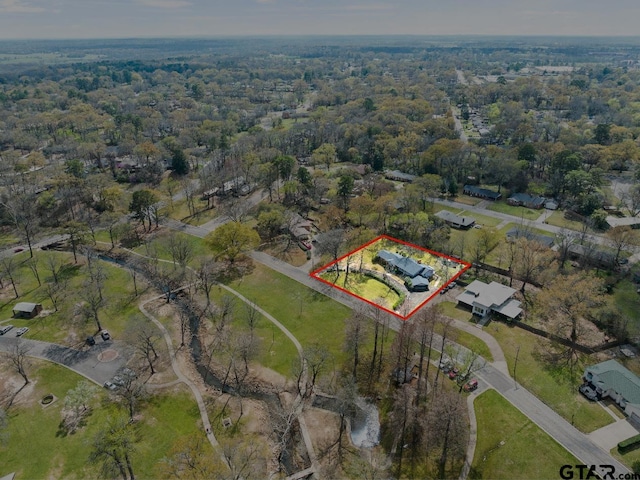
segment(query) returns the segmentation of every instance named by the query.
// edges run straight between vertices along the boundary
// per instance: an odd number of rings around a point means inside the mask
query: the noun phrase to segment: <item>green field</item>
[[[351,314],[351,310],[321,294],[310,289],[291,279],[260,264],[256,264],[254,271],[240,280],[232,282],[230,286],[261,307],[285,325],[304,347],[308,347],[317,343],[324,345],[337,359],[343,359],[344,329],[344,322]]]
[[[473,403],[476,412],[478,439],[469,479],[513,480],[548,479],[559,478],[559,470],[562,465],[569,464],[575,465],[579,463],[577,459],[526,417],[494,390],[488,390],[477,397]]]
[[[107,416],[115,414],[117,409],[114,403],[107,401],[107,392],[99,388],[92,403],[93,410],[86,420],[86,425],[73,434],[68,435],[59,428],[64,398],[68,390],[74,388],[82,377],[67,369],[44,361],[31,360],[33,390],[28,395],[28,405],[21,402],[9,411],[8,441],[0,446],[0,454],[3,473],[16,472],[16,478],[36,479],[47,478],[99,478],[99,464],[89,462],[92,440],[105,423]],[[133,468],[137,478],[157,478],[157,464],[177,439],[198,432],[199,411],[195,402],[184,388],[170,396],[164,395],[153,397],[141,407],[141,418],[136,424],[138,439],[132,459]],[[58,399],[44,409],[38,401],[49,392]]]
[[[509,367],[509,371],[513,372],[516,354],[519,349],[516,375],[518,382],[533,393],[545,403],[580,430],[586,433],[593,431],[612,422],[612,418],[597,404],[591,403],[580,395],[577,389],[581,382],[580,378],[586,366],[595,362],[586,355],[581,356],[573,371],[563,362],[553,363],[547,359],[547,352],[549,348],[549,341],[517,327],[493,321],[484,329],[496,338],[503,350]]]
[[[348,281],[345,283],[346,272],[340,272],[338,278],[333,272],[329,272],[318,275],[325,280],[349,291],[354,294],[371,301],[387,309],[392,309],[400,297],[397,292],[378,279],[356,273],[349,274]]]
[[[517,206],[513,206],[501,201],[497,201],[492,203],[488,208],[490,210],[510,215],[527,220],[535,220],[543,214],[545,210],[536,210],[528,208]]]

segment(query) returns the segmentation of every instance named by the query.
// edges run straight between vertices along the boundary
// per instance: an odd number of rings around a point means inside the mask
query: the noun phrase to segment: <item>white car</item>
[[[30,329],[27,327],[22,327],[16,330],[16,337],[21,336],[26,333]]]
[[[6,325],[0,328],[0,335],[3,335],[9,331],[13,328],[13,325]]]

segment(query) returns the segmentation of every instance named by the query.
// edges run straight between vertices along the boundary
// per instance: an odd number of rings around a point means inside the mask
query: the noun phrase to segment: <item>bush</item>
[[[639,434],[618,443],[618,449],[623,453],[627,451],[629,451],[635,448],[636,447],[640,446],[640,434]]]

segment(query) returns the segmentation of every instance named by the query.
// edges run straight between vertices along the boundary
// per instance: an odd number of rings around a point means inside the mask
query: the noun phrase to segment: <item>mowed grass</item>
[[[490,362],[493,362],[493,357],[489,348],[483,340],[463,330],[455,329],[453,336],[453,341],[461,345],[478,354]],[[443,309],[443,314],[448,317],[467,322],[471,320],[472,314],[467,310],[460,308],[452,302],[445,301],[439,304]],[[438,333],[442,333],[442,326],[436,330]]]
[[[566,219],[564,216],[564,211],[556,210],[548,219],[547,217],[546,223],[560,227],[562,227],[577,231],[581,231],[583,227],[582,222]]]
[[[494,202],[489,205],[488,209],[494,211],[510,215],[528,220],[535,220],[540,217],[541,214],[544,213],[544,209],[538,210],[517,206],[513,206],[508,204],[504,202],[498,201],[499,202]]]
[[[360,297],[370,301],[387,309],[391,309],[400,298],[397,292],[382,282],[374,278],[356,273],[351,273],[346,284],[345,281],[346,273],[341,271],[336,280],[335,272],[329,272],[318,275],[323,279],[352,293]]]
[[[477,478],[501,480],[530,479],[557,479],[560,466],[567,464],[578,465],[578,460],[494,390],[488,390],[477,397],[474,402],[478,429],[477,444],[469,478]]]
[[[324,346],[340,361],[344,356],[342,349],[344,342],[345,321],[351,314],[351,310],[325,296],[306,287],[291,279],[260,264],[255,264],[254,272],[240,280],[232,282],[230,286],[261,307],[285,325],[305,348],[315,344],[320,344]]]
[[[66,435],[59,427],[66,392],[75,387],[83,377],[61,366],[30,358],[31,379],[34,386],[26,402],[22,401],[9,411],[8,441],[0,446],[3,472],[16,472],[16,478],[100,478],[100,464],[89,462],[93,439],[104,426],[107,418],[116,414],[118,408],[109,398],[106,392],[98,387],[92,403],[92,411],[86,420],[86,425],[72,435]],[[157,478],[157,466],[161,458],[166,455],[173,442],[180,437],[198,432],[199,413],[195,402],[184,388],[172,394],[152,397],[140,407],[141,418],[136,425],[139,435],[132,458],[132,465],[137,478]],[[49,392],[57,397],[56,401],[44,409],[39,403],[40,399]]]
[[[625,317],[629,320],[628,329],[631,337],[640,335],[640,294],[637,293],[637,286],[627,280],[623,280],[616,285],[613,292],[613,296],[609,297],[611,303],[619,308]]]
[[[285,376],[290,376],[293,365],[298,363],[299,356],[296,348],[292,341],[274,324],[259,312],[254,334],[260,339],[260,344],[255,361],[261,365],[276,371]],[[220,286],[215,286],[212,291],[210,297],[214,304],[221,305],[223,297],[232,297],[234,306],[233,326],[241,332],[249,332],[249,327],[247,321],[247,304]],[[252,302],[256,300],[250,297],[248,299]],[[298,303],[296,314],[300,307]]]
[[[586,366],[596,362],[585,355],[581,356],[573,371],[563,362],[554,364],[545,358],[550,348],[550,341],[535,335],[520,328],[493,321],[484,329],[494,336],[502,348],[510,370],[512,373],[517,353],[518,359],[516,375],[519,382],[574,426],[585,433],[591,432],[612,422],[611,416],[597,404],[589,402],[579,394],[577,389],[581,382],[581,376]]]

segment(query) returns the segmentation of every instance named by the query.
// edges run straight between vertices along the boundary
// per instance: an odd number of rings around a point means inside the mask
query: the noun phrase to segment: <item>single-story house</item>
[[[482,188],[472,185],[464,185],[463,189],[463,193],[470,196],[475,197],[482,198],[495,201],[500,199],[502,196],[501,194],[488,189]]]
[[[384,175],[386,179],[397,181],[405,182],[410,183],[414,181],[417,177],[416,175],[409,174],[396,170],[392,170],[388,171],[385,171]]]
[[[13,316],[17,318],[33,318],[37,316],[43,309],[42,304],[39,304],[27,302],[20,302],[13,307]]]
[[[288,224],[289,233],[298,241],[304,241],[310,239],[312,234],[312,230],[314,226],[312,221],[306,219],[297,213],[295,213],[292,217]]]
[[[608,215],[606,219],[607,224],[612,228],[620,226],[628,226],[632,228],[632,229],[636,229],[640,228],[640,217],[619,217]]]
[[[574,259],[587,262],[587,263],[604,268],[610,268],[614,266],[615,260],[615,255],[611,253],[599,250],[594,247],[577,244],[571,244],[568,249],[569,256]]]
[[[545,204],[546,200],[544,197],[537,196],[533,196],[525,193],[514,193],[507,199],[507,203],[514,206],[523,206],[527,208],[538,209],[542,209]]]
[[[441,210],[434,215],[443,220],[452,227],[460,229],[467,229],[472,227],[475,223],[475,218],[471,217],[460,216],[446,210]]]
[[[525,228],[515,227],[506,232],[506,241],[512,242],[520,238],[525,238],[531,241],[535,241],[549,248],[553,246],[554,242],[554,238],[546,235],[537,234]]]
[[[410,258],[391,252],[384,250],[380,250],[375,259],[379,262],[385,265],[396,273],[406,278],[405,284],[410,291],[427,291],[429,283],[435,272],[433,268],[427,265],[424,265]]]
[[[484,317],[493,312],[500,314],[510,319],[515,319],[522,313],[521,302],[512,298],[516,290],[496,282],[492,282],[487,284],[476,279],[464,289],[466,290],[456,298],[459,304],[463,304],[472,309],[473,314]]]
[[[583,377],[584,381],[589,383],[594,386],[597,393],[604,397],[609,397],[619,405],[629,417],[632,422],[640,426],[640,378],[617,361],[612,359],[590,366],[586,368]]]

